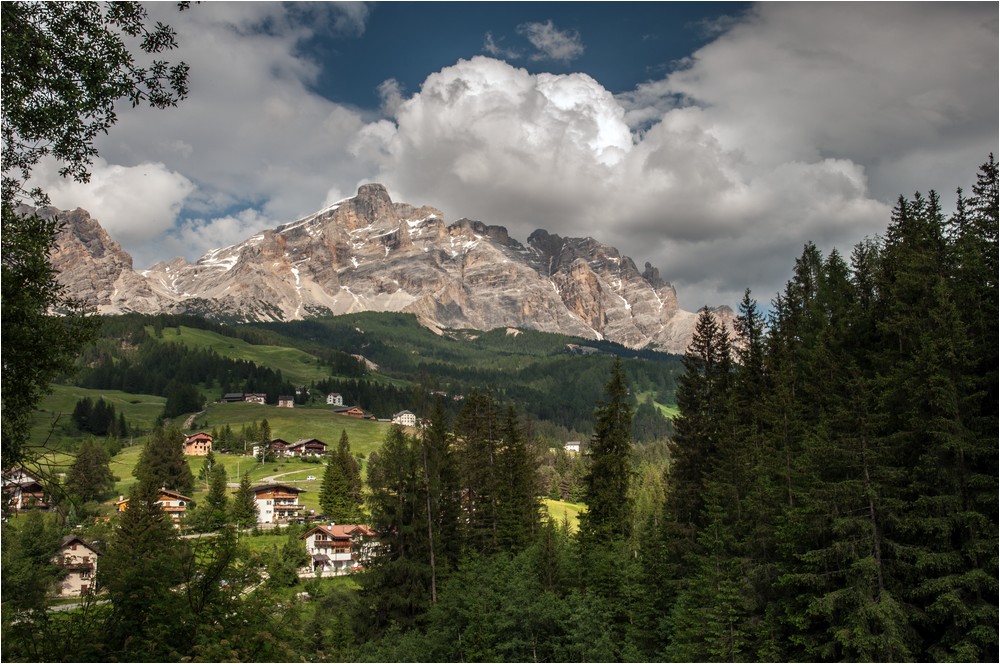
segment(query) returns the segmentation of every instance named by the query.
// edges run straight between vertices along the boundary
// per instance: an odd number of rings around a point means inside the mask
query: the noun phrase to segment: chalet
[[[266,404],[266,400],[267,396],[265,393],[246,393],[244,396],[244,401],[250,403],[254,403],[262,405]]]
[[[58,594],[65,597],[84,596],[91,591],[96,576],[99,553],[93,545],[74,535],[70,535],[63,538],[53,562],[66,572],[59,585]]]
[[[257,522],[261,524],[273,523],[273,524],[294,522],[301,519],[303,507],[298,503],[298,495],[306,491],[296,487],[280,484],[268,484],[254,487],[255,500],[257,505]]]
[[[360,419],[363,419],[368,415],[364,410],[357,406],[353,406],[351,407],[343,407],[332,409],[335,414],[343,415]]]
[[[185,516],[188,505],[192,499],[174,491],[161,488],[156,503],[172,520],[175,527],[179,527],[181,519]],[[115,506],[118,512],[123,512],[127,510],[128,504],[130,499],[122,497],[120,500],[115,502]]]
[[[294,408],[294,396],[283,395],[278,397],[278,407],[289,408]]]
[[[305,540],[306,549],[311,558],[312,572],[318,571],[324,576],[332,576],[344,574],[361,568],[370,560],[375,542],[375,533],[365,525],[349,524],[339,525],[331,524],[314,526],[301,537]]]
[[[581,450],[581,443],[578,441],[570,441],[565,443],[564,448],[567,453],[574,454],[579,454]]]
[[[244,393],[240,392],[241,393],[227,393],[223,395],[222,400],[225,403],[243,402],[245,397],[244,398]]]
[[[183,445],[183,451],[185,456],[206,456],[212,451],[213,437],[209,434],[204,432],[200,432],[186,436]]]
[[[312,438],[310,439],[301,439],[287,448],[286,456],[307,457],[321,457],[325,455],[327,451],[327,444],[317,439]]]
[[[326,403],[329,405],[343,406],[343,396],[338,393],[328,393]]]
[[[3,499],[5,508],[16,511],[32,509],[48,509],[45,490],[41,483],[27,472],[24,468],[16,468],[4,473],[2,484]]]
[[[395,424],[412,427],[416,426],[417,420],[415,414],[407,410],[396,413],[391,420]]]

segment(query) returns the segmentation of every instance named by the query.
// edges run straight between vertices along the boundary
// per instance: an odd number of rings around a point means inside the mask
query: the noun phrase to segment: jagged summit
[[[133,272],[130,258],[83,209],[61,215],[70,223],[60,236],[55,257],[61,278],[73,295],[84,299],[102,313],[143,312],[187,312],[246,321],[303,319],[310,316],[371,310],[410,312],[432,328],[530,328],[592,338],[606,338],[631,347],[654,346],[669,352],[682,352],[689,342],[697,315],[679,309],[674,289],[648,262],[641,273],[630,258],[592,238],[565,238],[540,229],[528,236],[527,247],[511,237],[504,227],[464,218],[448,225],[440,210],[393,202],[383,184],[361,184],[356,195],[303,218],[257,234],[238,244],[209,251],[192,264],[182,259],[158,263],[146,271]],[[725,307],[717,315],[729,324],[733,313]]]

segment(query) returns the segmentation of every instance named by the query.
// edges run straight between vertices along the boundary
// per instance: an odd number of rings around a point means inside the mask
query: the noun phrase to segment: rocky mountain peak
[[[562,237],[539,228],[528,237],[528,249],[510,236],[505,227],[465,218],[448,225],[439,209],[393,202],[383,184],[361,184],[356,195],[301,219],[257,234],[239,244],[209,251],[192,265],[179,258],[135,274],[130,259],[84,211],[75,211],[74,232],[60,238],[60,278],[75,296],[88,298],[102,313],[139,312],[192,312],[228,320],[296,320],[312,316],[367,311],[400,311],[412,313],[427,327],[484,329],[524,327],[590,338],[605,338],[632,347],[654,346],[669,352],[682,352],[690,341],[697,315],[679,309],[674,291],[648,263],[641,274],[630,258],[592,238]],[[719,310],[720,321],[731,323],[731,312]]]

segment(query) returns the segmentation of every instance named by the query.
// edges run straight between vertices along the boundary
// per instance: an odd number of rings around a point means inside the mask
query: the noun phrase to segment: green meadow
[[[280,370],[284,379],[299,385],[306,385],[329,378],[330,370],[315,357],[303,351],[294,348],[266,345],[253,345],[240,339],[223,336],[211,331],[181,326],[177,328],[164,328],[162,337],[156,337],[161,341],[169,343],[182,343],[193,349],[212,349],[220,356],[232,359],[247,360],[261,366],[276,370]],[[152,335],[152,327],[149,326],[146,331]]]

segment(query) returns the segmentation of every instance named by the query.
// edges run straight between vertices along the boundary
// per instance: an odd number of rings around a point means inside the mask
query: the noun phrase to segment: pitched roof
[[[301,536],[303,539],[316,532],[324,532],[335,539],[350,539],[356,534],[360,534],[364,536],[374,536],[375,532],[370,528],[363,524],[332,524],[328,525],[316,525]]]
[[[294,493],[302,493],[306,492],[305,490],[289,485],[274,483],[272,484],[259,485],[253,487],[253,492],[256,494],[269,490],[280,489],[284,489]]]
[[[78,542],[86,547],[97,555],[101,555],[100,550],[96,548],[94,544],[90,543],[76,535],[68,535],[63,537],[58,548],[61,550],[75,542]]]

